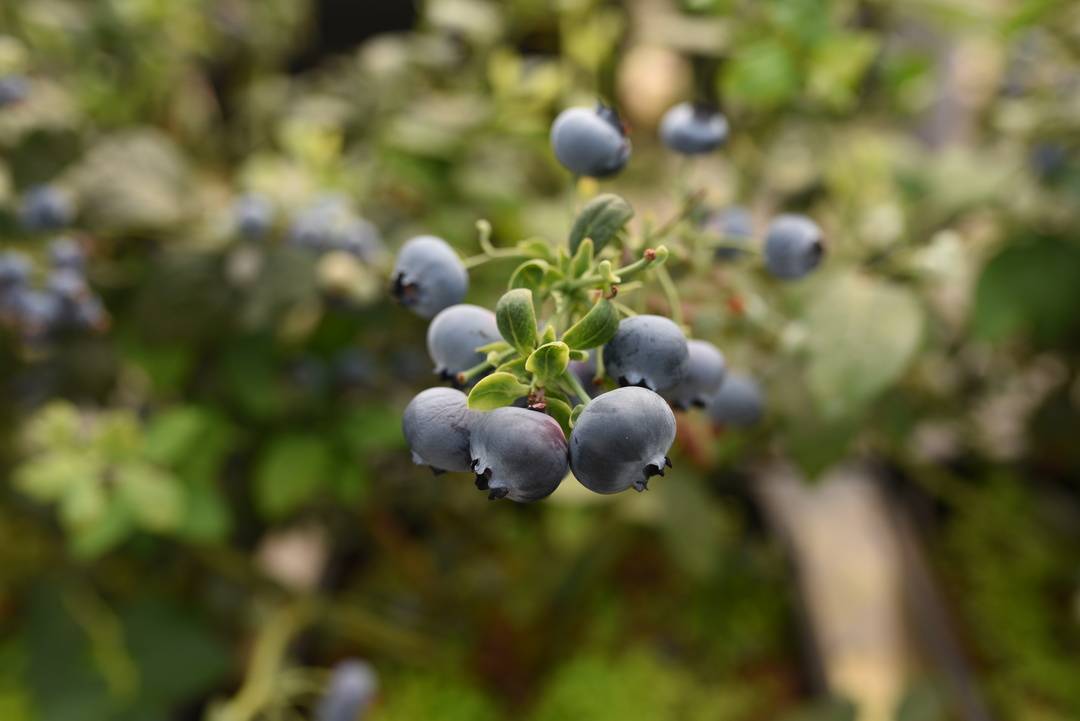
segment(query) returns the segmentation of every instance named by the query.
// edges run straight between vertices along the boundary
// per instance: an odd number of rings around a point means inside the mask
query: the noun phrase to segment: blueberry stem
[[[684,320],[682,307],[677,288],[667,268],[661,265],[657,270],[656,276],[667,301],[673,321],[680,326],[684,326]]]
[[[604,347],[602,345],[596,349],[595,353],[596,371],[593,380],[594,384],[598,384],[603,381],[606,374],[604,359]]]
[[[486,359],[482,362],[468,369],[457,374],[455,379],[458,383],[463,385],[490,367],[496,367],[504,362],[517,353],[516,349],[511,349],[504,352],[497,357],[493,363]]]
[[[580,400],[581,405],[586,405],[590,402],[591,398],[590,394],[584,389],[576,375],[571,371],[568,370],[563,373],[561,380],[570,387]]]
[[[617,301],[612,301],[612,302],[616,309],[626,317],[633,317],[638,315],[638,312],[631,308],[625,304]]]
[[[668,251],[665,246],[659,246],[655,249],[650,248],[643,251],[643,256],[636,261],[611,271],[611,278],[601,273],[593,273],[582,277],[576,280],[567,282],[567,286],[573,288],[592,286],[597,286],[606,282],[623,283],[634,275],[642,271],[660,267],[667,261]]]

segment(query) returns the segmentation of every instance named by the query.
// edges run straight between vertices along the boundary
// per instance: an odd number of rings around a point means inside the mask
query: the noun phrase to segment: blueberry
[[[49,292],[65,303],[74,303],[89,296],[90,292],[86,279],[79,270],[65,269],[58,269],[50,273],[46,281],[46,287]]]
[[[334,360],[333,366],[336,380],[342,385],[350,387],[372,385],[377,381],[379,373],[379,366],[375,355],[360,348],[348,348],[338,353]]]
[[[29,93],[29,84],[27,80],[24,76],[16,74],[9,74],[0,77],[0,109],[16,104],[24,100]]]
[[[765,241],[764,252],[766,269],[773,275],[781,279],[790,280],[802,278],[819,265],[824,255],[824,249],[821,230],[815,222],[805,216],[793,214],[783,214],[774,219],[770,225]]]
[[[763,416],[764,399],[760,386],[751,378],[741,374],[729,373],[722,382],[717,393],[707,400],[706,408],[713,422],[719,425],[727,425],[745,427],[757,424]]]
[[[328,194],[320,197],[297,213],[290,226],[287,237],[289,243],[294,246],[321,252],[333,249],[341,231],[351,218],[347,200],[340,195]]]
[[[592,400],[578,417],[570,439],[570,464],[575,477],[586,487],[595,492],[607,494],[620,492],[632,487],[639,491],[646,490],[649,477],[663,474],[664,466],[671,467],[667,455],[676,435],[675,418],[670,408],[658,394],[644,388],[627,387],[613,390]]]
[[[427,345],[429,354],[435,365],[434,372],[446,380],[453,380],[458,374],[484,361],[484,354],[477,352],[477,348],[500,340],[495,314],[489,310],[475,305],[460,304],[441,310],[430,323],[427,333]]]
[[[652,315],[639,315],[622,320],[615,335],[604,348],[604,358],[607,374],[616,379],[620,385],[641,385],[652,390],[661,391],[674,386],[684,380],[689,370],[689,353],[686,339],[679,327],[668,318]]]
[[[714,344],[701,340],[688,340],[688,372],[683,381],[664,391],[662,395],[676,408],[684,409],[692,406],[703,407],[709,397],[715,394],[719,389],[726,371],[726,363],[722,353]]]
[[[753,223],[752,216],[748,209],[740,206],[730,206],[710,213],[704,221],[703,227],[705,231],[718,237],[729,244],[743,246],[748,249],[753,237]],[[715,257],[719,260],[734,260],[746,252],[740,248],[726,247],[716,248]]]
[[[660,126],[660,136],[663,143],[671,149],[679,153],[688,155],[708,153],[721,146],[728,136],[728,124],[726,118],[715,108],[709,105],[684,102],[669,109],[662,118]]]
[[[0,293],[12,288],[22,286],[28,282],[31,272],[31,264],[26,256],[16,251],[8,251],[0,254]]]
[[[463,299],[468,288],[468,274],[456,252],[443,240],[434,236],[418,236],[406,242],[399,252],[393,274],[393,295],[405,306],[421,317],[431,318],[442,310],[459,302]]]
[[[251,239],[263,238],[270,231],[273,226],[275,215],[275,208],[270,199],[260,193],[247,193],[238,198],[232,206],[233,220],[236,230],[241,236]]]
[[[35,232],[61,229],[70,223],[74,215],[74,206],[71,198],[66,192],[53,185],[39,185],[30,189],[24,196],[19,214],[20,223],[28,231]]]
[[[614,109],[601,105],[594,109],[578,107],[568,109],[559,114],[552,125],[550,139],[553,150],[560,163],[576,175],[601,178],[616,174],[624,167],[630,157],[631,147],[620,119]]]
[[[436,473],[447,471],[472,471],[472,456],[470,450],[470,436],[477,419],[478,413],[467,408],[467,396],[459,390],[439,387],[427,389],[413,398],[406,408],[403,417],[403,433],[412,453],[413,463],[430,466]]]
[[[336,665],[325,693],[316,710],[314,721],[360,721],[367,709],[371,706],[378,688],[378,680],[373,668],[368,664],[359,660],[346,660]]]
[[[48,252],[51,265],[57,269],[80,271],[84,269],[86,258],[85,252],[79,242],[73,238],[65,236],[55,239],[50,243]]]
[[[53,330],[62,321],[63,311],[61,300],[54,294],[41,290],[25,288],[18,288],[9,297],[9,314],[13,317],[15,322],[24,333],[34,336],[41,336]]]
[[[373,224],[366,220],[358,218],[354,218],[345,225],[334,241],[334,248],[350,253],[365,263],[373,263],[379,260],[385,251],[379,232]]]
[[[506,497],[519,502],[530,502],[539,500],[553,493],[568,471],[568,447],[562,429],[553,418],[540,412],[513,407],[503,407],[492,411],[481,413],[472,432],[470,447],[477,487],[489,492],[489,498],[496,499]]]

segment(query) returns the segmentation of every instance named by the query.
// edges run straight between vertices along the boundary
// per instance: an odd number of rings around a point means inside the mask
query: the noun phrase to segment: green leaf
[[[522,288],[509,291],[500,298],[495,309],[498,329],[505,340],[524,355],[530,354],[537,346],[537,330],[531,290]]]
[[[556,341],[541,346],[528,357],[524,368],[538,377],[542,383],[548,383],[560,377],[567,368],[569,361],[569,348],[564,342]]]
[[[491,410],[510,405],[517,399],[527,395],[530,387],[520,382],[511,373],[497,372],[482,378],[471,390],[468,397],[468,408],[476,410]]]
[[[825,419],[837,419],[857,412],[898,378],[904,371],[915,353],[922,335],[923,312],[915,296],[906,288],[853,272],[824,278],[806,313],[809,336],[810,361],[808,371],[808,384],[811,395]]]
[[[580,403],[574,407],[571,412],[570,421],[571,426],[573,426],[578,418],[585,409],[585,405]]]
[[[545,276],[551,267],[545,260],[533,259],[520,264],[511,275],[508,287],[512,289],[524,288],[536,292],[542,287]]]
[[[569,436],[572,428],[571,420],[572,410],[568,403],[564,401],[550,396],[545,396],[546,413],[556,420],[562,428],[565,435]]]
[[[594,243],[591,237],[586,237],[579,245],[572,259],[570,266],[570,273],[572,277],[579,277],[585,275],[591,267],[594,259]]]
[[[553,342],[557,340],[556,332],[554,326],[550,324],[547,324],[540,338],[540,344],[544,344]]]
[[[494,372],[501,372],[510,373],[523,382],[527,382],[528,378],[528,373],[525,366],[526,359],[519,356],[498,366]]]
[[[799,89],[799,75],[795,59],[780,39],[767,38],[742,48],[732,56],[731,62],[726,65],[722,81],[722,95],[730,102],[755,108],[769,108],[783,103],[792,98]]]
[[[589,360],[589,352],[582,350],[571,349],[570,354],[570,360],[583,362]]]
[[[140,527],[159,532],[172,530],[178,526],[184,517],[185,496],[181,484],[175,476],[151,464],[138,461],[117,466],[114,471],[116,484],[120,496],[129,507],[133,518]]]
[[[1065,337],[1080,325],[1076,311],[1080,301],[1080,249],[1066,241],[1050,238],[1038,238],[1030,242],[1018,242],[1008,245],[988,262],[982,272],[977,285],[972,323],[974,334],[987,341],[1001,341],[1017,335],[1029,337],[1040,344],[1051,345]]]
[[[587,238],[592,239],[596,253],[600,252],[606,245],[627,224],[634,214],[632,207],[622,198],[613,194],[601,194],[589,201],[575,220],[570,232],[569,241],[570,252],[576,255],[582,242]]]
[[[263,453],[256,468],[254,492],[256,505],[261,513],[268,519],[279,519],[296,509],[311,498],[323,487],[333,470],[333,457],[328,444],[318,436],[294,434],[277,437]]]
[[[550,260],[554,257],[551,246],[547,241],[537,238],[522,240],[516,244],[516,248],[520,251],[541,259],[545,259]]]
[[[615,335],[619,324],[619,317],[617,309],[609,300],[601,298],[586,315],[564,333],[562,340],[571,348],[577,350],[586,350],[604,345]]]

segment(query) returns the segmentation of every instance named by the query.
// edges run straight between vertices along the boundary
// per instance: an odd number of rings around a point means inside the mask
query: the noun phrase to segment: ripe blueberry
[[[378,687],[378,680],[374,670],[370,665],[362,661],[353,659],[344,661],[336,665],[327,688],[315,712],[314,721],[360,721],[374,700]]]
[[[29,279],[31,271],[31,266],[27,257],[22,253],[15,251],[6,251],[0,255],[0,294],[12,288],[25,285]]]
[[[631,147],[620,119],[614,109],[600,104],[596,109],[580,107],[570,108],[559,114],[551,127],[550,140],[555,155],[559,162],[574,174],[600,178],[614,175],[624,167],[630,157]]]
[[[363,218],[352,218],[342,229],[334,243],[335,249],[350,253],[365,263],[373,263],[379,260],[386,250],[376,226]]]
[[[459,302],[463,299],[468,288],[468,274],[456,252],[443,240],[434,236],[418,236],[406,242],[399,252],[393,274],[393,295],[405,306],[421,317],[431,318],[442,310]]]
[[[460,373],[482,362],[485,358],[484,354],[477,352],[477,348],[500,340],[495,314],[486,308],[467,304],[458,304],[441,311],[430,323],[427,334],[428,353],[435,364],[434,372],[447,380],[452,380]]]
[[[30,189],[24,196],[19,214],[20,223],[28,231],[35,232],[61,229],[70,223],[74,215],[74,205],[70,196],[64,191],[53,185],[39,185]]]
[[[575,477],[585,486],[594,492],[607,494],[620,492],[632,487],[639,491],[646,490],[649,477],[663,474],[664,467],[670,465],[667,455],[676,434],[675,418],[670,408],[658,394],[644,388],[628,387],[613,390],[598,397],[589,403],[578,418],[570,438],[570,464]]]
[[[661,393],[675,408],[685,409],[691,406],[704,407],[707,399],[719,390],[726,371],[726,363],[722,353],[714,344],[701,340],[688,340],[688,372],[684,380]]]
[[[85,265],[85,253],[78,241],[70,237],[65,236],[53,240],[49,245],[48,253],[51,265],[59,270],[82,271]]]
[[[251,239],[263,238],[273,226],[275,211],[273,204],[267,196],[257,193],[247,193],[238,198],[235,202],[233,208],[233,219],[236,230],[241,236]]]
[[[762,419],[764,403],[762,390],[756,381],[746,375],[730,373],[724,378],[717,393],[707,400],[706,408],[713,422],[719,425],[727,425],[745,427],[757,424]]]
[[[678,326],[666,317],[651,315],[638,315],[622,320],[615,335],[604,348],[604,359],[607,373],[622,385],[641,385],[652,390],[661,391],[674,386],[684,380],[688,372],[689,356],[686,338]]]
[[[467,408],[467,397],[460,390],[439,387],[427,389],[413,398],[406,408],[403,417],[403,433],[411,451],[414,464],[430,466],[436,474],[447,471],[465,472],[472,469],[472,456],[470,452],[470,435],[477,419],[477,413]]]
[[[662,118],[660,126],[660,136],[663,143],[671,149],[679,153],[688,155],[708,153],[717,148],[726,140],[728,133],[728,124],[726,118],[717,110],[709,105],[684,102],[669,109]]]
[[[568,451],[566,439],[560,426],[553,418],[540,412],[513,407],[503,407],[492,411],[481,413],[473,430],[470,445],[477,488],[489,491],[489,498],[496,499],[506,497],[519,502],[530,502],[540,500],[553,492],[568,472]]]
[[[25,99],[29,92],[29,84],[24,76],[16,74],[9,74],[0,77],[0,109],[16,104]]]
[[[716,249],[715,256],[717,260],[726,261],[736,259],[746,252],[743,247],[748,249],[753,237],[753,223],[751,214],[748,209],[741,206],[730,206],[710,213],[704,220],[703,229],[708,233],[716,236],[731,245],[736,245],[742,247],[721,247]]]
[[[802,278],[819,265],[824,255],[824,249],[821,230],[815,222],[805,216],[793,214],[782,214],[773,220],[769,227],[765,242],[764,251],[766,269],[773,275],[781,279],[790,280]]]

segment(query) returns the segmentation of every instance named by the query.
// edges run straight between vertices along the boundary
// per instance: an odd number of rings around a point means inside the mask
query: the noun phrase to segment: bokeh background
[[[375,669],[379,687],[365,720],[973,720],[1065,721],[1080,718],[1080,5],[1064,0],[559,0],[369,2],[274,0],[1,0],[0,18],[0,241],[34,259],[34,277],[48,277],[50,243],[63,234],[86,253],[85,278],[104,311],[47,338],[7,321],[0,328],[0,712],[3,721],[308,720],[334,665],[358,657]],[[477,252],[475,220],[489,218],[497,245],[534,235],[563,241],[577,205],[599,188],[630,199],[640,220],[666,218],[684,187],[703,189],[712,208],[747,207],[759,232],[776,211],[807,212],[826,229],[828,260],[811,280],[782,286],[752,264],[721,263],[677,279],[691,327],[765,388],[767,417],[754,428],[716,428],[703,413],[682,414],[674,470],[645,494],[591,497],[570,481],[543,504],[489,503],[466,476],[437,477],[409,463],[399,414],[412,394],[434,383],[421,321],[386,299],[387,267],[396,246],[418,232],[441,234],[466,255]],[[550,153],[546,130],[561,108],[611,99],[631,124],[635,156],[619,178],[575,188]],[[717,98],[733,128],[724,150],[691,164],[658,146],[654,125],[670,104],[697,96]],[[288,242],[329,208],[376,236],[353,248]],[[26,221],[32,190],[44,183],[68,204],[70,227],[53,231]],[[494,262],[473,273],[469,302],[493,304],[513,267]],[[270,200],[269,233],[245,235],[236,200],[247,192]]]

